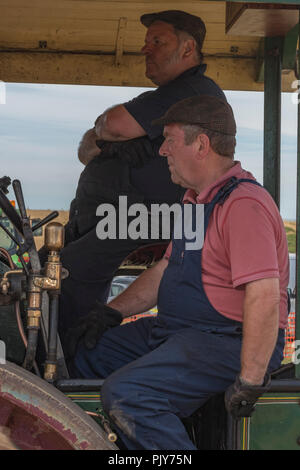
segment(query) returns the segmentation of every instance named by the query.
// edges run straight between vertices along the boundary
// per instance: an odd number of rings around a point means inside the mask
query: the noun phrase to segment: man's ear
[[[194,54],[195,48],[195,42],[192,38],[190,39],[186,39],[188,40],[184,41],[184,46],[183,57],[185,58],[189,57]]]
[[[198,158],[201,159],[205,158],[205,157],[208,153],[210,146],[210,142],[209,137],[205,134],[199,134],[197,137],[198,154]]]

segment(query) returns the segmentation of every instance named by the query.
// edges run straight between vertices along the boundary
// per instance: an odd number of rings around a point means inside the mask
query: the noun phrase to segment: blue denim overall
[[[240,355],[242,339],[242,323],[226,318],[213,308],[207,297],[202,283],[201,268],[202,248],[195,250],[185,250],[186,237],[182,239],[173,239],[172,253],[160,285],[158,299],[158,316],[154,318],[145,318],[107,331],[94,350],[90,351],[81,348],[74,361],[79,375],[90,378],[107,377],[102,388],[102,399],[103,407],[114,423],[119,434],[128,449],[173,450],[195,450],[180,419],[191,415],[212,395],[223,392],[235,379],[240,370]],[[205,234],[210,216],[216,204],[222,204],[241,181],[259,185],[254,180],[232,178],[217,194],[211,202],[205,205],[204,214]],[[284,339],[282,330],[279,335],[277,344],[269,365],[269,371],[279,367],[281,362]]]

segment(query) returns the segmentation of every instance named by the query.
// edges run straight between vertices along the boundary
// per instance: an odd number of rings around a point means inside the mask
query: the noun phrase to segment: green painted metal
[[[85,411],[95,413],[103,413],[101,401],[101,397],[100,392],[97,392],[90,391],[86,392],[68,392],[64,394],[78,405],[81,408]]]
[[[265,75],[264,106],[264,187],[268,190],[278,206],[280,208],[280,157],[281,135],[281,73],[282,69],[281,64],[283,41],[283,37],[273,37],[271,38],[265,38],[265,67],[264,71]]]
[[[263,37],[260,41],[259,46],[257,53],[257,57],[256,62],[257,62],[256,69],[256,82],[259,83],[264,83],[264,70],[265,66],[264,57],[264,50],[265,48],[264,39]]]
[[[114,430],[113,425],[110,421],[109,417],[105,413],[102,406],[101,399],[101,392],[88,391],[86,392],[82,392],[66,393],[66,396],[69,398],[88,414],[105,433],[105,436],[108,442],[114,442],[117,437]]]
[[[296,57],[297,44],[299,35],[299,28],[297,24],[295,27],[291,29],[284,39],[283,49],[282,62],[282,69],[285,70],[294,70],[295,65]]]
[[[299,238],[300,230],[300,105],[299,94],[298,96],[298,119],[297,142],[297,194],[296,217],[296,316],[295,337],[296,341],[300,339],[300,236]],[[296,378],[300,378],[300,364],[295,364],[295,374]],[[298,77],[300,72],[299,61],[298,59]],[[299,33],[300,31],[300,15],[299,17]]]
[[[296,56],[297,50],[297,45],[299,33],[298,30],[298,25],[290,30],[288,34],[284,38],[283,42],[282,57],[282,70],[287,71],[295,69]],[[265,68],[264,45],[264,39],[261,39],[258,50],[257,55],[257,68],[256,83],[264,83]]]
[[[256,410],[250,419],[242,419],[240,425],[240,450],[300,450],[300,429],[299,425],[300,419],[300,392],[298,393],[288,393],[266,394],[260,398],[256,406]]]

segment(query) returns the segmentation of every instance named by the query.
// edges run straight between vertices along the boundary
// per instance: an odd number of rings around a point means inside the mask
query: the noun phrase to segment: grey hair
[[[236,144],[236,137],[219,133],[203,128],[201,126],[193,124],[182,124],[181,126],[184,132],[184,139],[186,145],[191,145],[195,140],[199,134],[205,134],[209,138],[212,149],[218,154],[225,157],[232,158],[234,157],[235,150]]]
[[[180,43],[186,40],[192,39],[194,41],[195,45],[195,49],[197,58],[199,62],[199,64],[201,64],[203,60],[203,55],[199,46],[197,42],[194,37],[187,33],[187,32],[177,29],[174,26],[174,32],[180,42]]]

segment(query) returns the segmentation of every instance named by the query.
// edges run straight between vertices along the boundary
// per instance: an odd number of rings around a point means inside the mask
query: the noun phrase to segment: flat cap
[[[153,125],[166,125],[174,123],[183,124],[195,124],[205,129],[218,133],[231,136],[236,136],[236,124],[233,112],[231,106],[226,102],[214,96],[206,95],[201,95],[192,97],[182,100],[171,106],[164,116],[152,122]]]
[[[177,29],[189,33],[196,41],[201,51],[202,47],[206,33],[206,28],[204,23],[200,17],[193,15],[183,11],[177,10],[167,10],[161,12],[146,14],[142,15],[140,19],[141,23],[148,28],[153,22],[158,21],[162,21],[168,23],[172,25]]]

